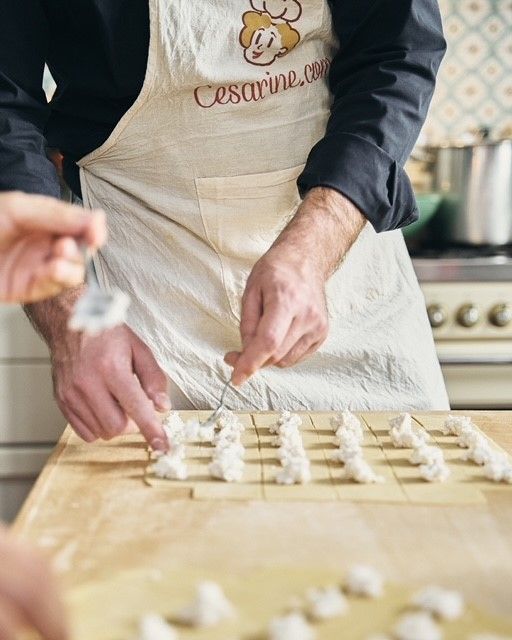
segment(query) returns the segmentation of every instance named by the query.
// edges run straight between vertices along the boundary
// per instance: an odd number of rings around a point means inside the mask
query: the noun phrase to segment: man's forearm
[[[317,187],[310,190],[295,215],[274,243],[270,251],[274,249],[280,250],[285,249],[296,256],[298,260],[310,262],[309,258],[313,259],[319,270],[321,276],[325,279],[329,278],[336,270],[346,254],[359,235],[366,222],[366,218],[350,201],[338,192],[329,188]]]
[[[76,302],[84,290],[84,285],[66,291],[54,298],[24,306],[25,311],[32,324],[51,349],[53,349],[60,344],[67,331],[67,322]]]

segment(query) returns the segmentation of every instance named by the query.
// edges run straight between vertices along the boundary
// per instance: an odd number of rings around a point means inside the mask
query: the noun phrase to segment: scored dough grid
[[[481,467],[462,460],[464,450],[456,444],[456,436],[443,436],[440,429],[446,415],[413,416],[417,427],[428,431],[434,445],[441,447],[451,472],[450,479],[441,483],[428,483],[420,478],[418,468],[409,463],[411,449],[395,449],[388,434],[388,420],[397,414],[357,414],[365,429],[363,447],[364,457],[385,480],[383,484],[359,484],[343,479],[343,464],[330,460],[330,455],[336,448],[330,421],[335,412],[310,413],[298,411],[303,421],[301,429],[304,445],[311,463],[312,480],[309,484],[287,486],[275,484],[275,477],[280,467],[269,426],[277,421],[280,413],[236,413],[246,427],[241,440],[245,448],[245,468],[242,482],[228,483],[211,478],[208,471],[214,447],[210,444],[190,443],[186,449],[189,478],[184,481],[157,479],[147,467],[144,479],[150,486],[169,491],[176,497],[187,497],[202,500],[330,501],[351,501],[430,504],[472,504],[485,503],[487,491],[512,491],[512,486],[494,483],[485,478]],[[179,412],[183,420],[207,418],[208,412]],[[493,442],[497,449],[502,449]]]

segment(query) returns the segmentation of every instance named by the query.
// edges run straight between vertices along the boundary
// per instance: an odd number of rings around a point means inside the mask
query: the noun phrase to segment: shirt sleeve
[[[339,48],[331,64],[329,79],[333,102],[325,136],[311,150],[304,170],[297,182],[302,195],[315,186],[330,187],[344,194],[361,210],[377,231],[386,231],[405,226],[418,218],[418,211],[412,187],[403,167],[416,141],[426,116],[435,85],[435,78],[446,48],[437,0],[358,0],[352,3],[345,0],[331,0],[334,29],[339,40]]]
[[[56,170],[46,156],[45,125],[49,115],[49,109],[42,87],[42,83],[48,38],[48,29],[45,15],[39,0],[2,0],[0,10],[0,191],[13,190],[57,196],[61,194]]]

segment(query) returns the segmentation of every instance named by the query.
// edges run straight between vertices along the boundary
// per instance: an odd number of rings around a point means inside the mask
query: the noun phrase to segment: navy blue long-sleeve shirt
[[[102,144],[135,100],[143,85],[149,44],[149,0],[2,0],[0,4],[0,190],[14,190],[58,196],[60,192],[56,170],[46,155],[46,146],[58,148],[64,157],[65,178],[75,191],[80,190],[76,161]],[[313,147],[297,184],[302,193],[315,186],[331,186],[353,201],[379,232],[406,225],[418,217],[413,191],[403,168],[425,118],[435,84],[435,77],[446,48],[436,0],[330,0],[333,23],[340,45],[331,65],[329,80],[334,101],[325,137]],[[57,83],[57,92],[48,105],[41,87],[45,61]]]

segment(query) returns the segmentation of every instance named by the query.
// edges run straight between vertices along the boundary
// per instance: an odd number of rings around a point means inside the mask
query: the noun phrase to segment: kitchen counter
[[[391,581],[414,586],[434,583],[462,590],[467,599],[493,613],[510,617],[512,598],[512,490],[490,491],[484,504],[453,506],[341,502],[204,501],[179,498],[147,486],[142,480],[148,457],[140,435],[125,436],[116,441],[89,445],[82,443],[68,427],[14,525],[17,532],[50,554],[68,592],[86,585],[100,584],[121,573],[144,568],[157,574],[164,565],[166,570],[229,575],[257,567],[339,567],[340,574],[356,561],[376,565]],[[512,412],[465,412],[502,447],[512,454]]]

